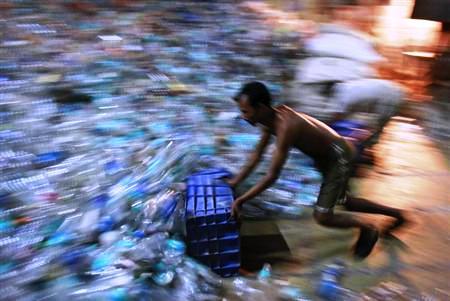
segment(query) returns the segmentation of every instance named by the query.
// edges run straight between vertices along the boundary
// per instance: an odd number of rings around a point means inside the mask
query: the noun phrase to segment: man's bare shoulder
[[[299,112],[290,107],[286,105],[281,105],[275,108],[281,114],[287,116],[303,119],[303,116],[305,116],[305,114],[301,112]]]
[[[293,130],[299,127],[301,127],[304,122],[304,119],[303,114],[298,112],[287,106],[283,105],[276,108],[279,113],[280,119],[282,122],[282,126],[283,130]]]
[[[277,108],[279,116],[279,124],[277,127],[277,136],[279,140],[283,141],[288,144],[292,145],[294,142],[296,137],[301,130],[303,122],[299,117],[296,112],[287,107]]]

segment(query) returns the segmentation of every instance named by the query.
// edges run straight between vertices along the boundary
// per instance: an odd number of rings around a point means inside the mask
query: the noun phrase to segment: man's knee
[[[348,195],[345,200],[341,205],[348,211],[354,211],[355,209],[355,204],[358,204],[360,201],[360,199],[353,197],[349,195]]]
[[[314,218],[318,224],[325,226],[327,226],[328,225],[333,214],[333,212],[331,211],[326,213],[315,210],[313,214]]]

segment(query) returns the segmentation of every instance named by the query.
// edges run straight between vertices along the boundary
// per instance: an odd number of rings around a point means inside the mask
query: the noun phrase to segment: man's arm
[[[281,137],[278,137],[277,145],[274,154],[269,171],[259,182],[243,195],[239,197],[235,200],[236,205],[239,206],[258,195],[274,183],[278,178],[286,160],[288,156],[290,145],[288,138],[290,134],[286,130]]]
[[[249,174],[251,173],[261,160],[263,154],[270,140],[270,132],[263,130],[261,138],[255,150],[251,155],[249,159],[247,164],[243,167],[239,174],[229,181],[229,183],[232,187],[236,186],[248,177]]]

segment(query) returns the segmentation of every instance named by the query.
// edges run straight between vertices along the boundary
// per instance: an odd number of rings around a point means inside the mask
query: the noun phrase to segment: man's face
[[[257,109],[252,106],[251,105],[248,99],[248,95],[241,95],[237,103],[241,112],[241,117],[253,126],[255,126],[258,122],[258,113]]]

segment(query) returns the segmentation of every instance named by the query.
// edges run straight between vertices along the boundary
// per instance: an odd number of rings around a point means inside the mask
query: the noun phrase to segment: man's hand
[[[250,173],[251,173],[261,160],[263,154],[267,146],[270,141],[271,134],[267,131],[263,130],[261,138],[255,150],[250,157],[246,165],[242,169],[239,173],[232,178],[228,178],[222,179],[233,189],[245,180]]]
[[[237,178],[235,177],[231,178],[224,176],[226,177],[222,177],[216,180],[217,183],[221,183],[221,184],[225,183],[227,184],[233,189],[239,184]]]
[[[231,209],[231,217],[229,218],[233,218],[238,222],[240,221],[241,215],[242,202],[237,199],[233,202]]]
[[[236,188],[237,185],[239,184],[236,178],[228,178],[224,179],[227,184],[233,189]]]

